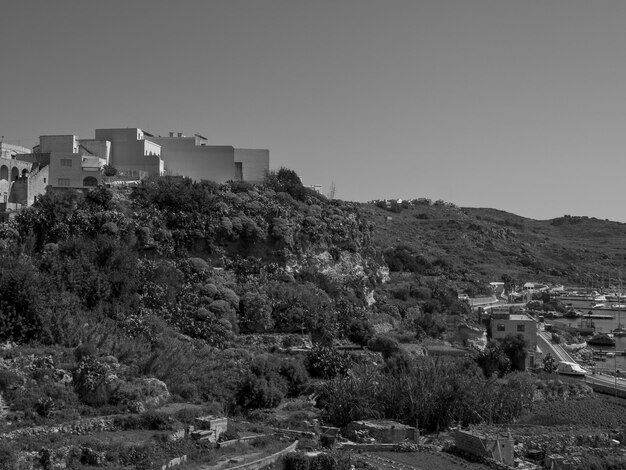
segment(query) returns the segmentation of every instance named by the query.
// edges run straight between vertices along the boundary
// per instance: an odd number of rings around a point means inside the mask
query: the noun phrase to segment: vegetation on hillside
[[[351,420],[377,417],[395,419],[434,432],[456,423],[504,423],[518,418],[530,406],[536,385],[533,378],[509,371],[521,368],[523,345],[515,338],[470,357],[453,360],[434,360],[419,353],[423,341],[457,340],[457,326],[477,323],[467,303],[458,299],[459,290],[473,296],[490,294],[489,275],[515,282],[510,268],[473,262],[498,246],[502,257],[505,244],[513,251],[531,228],[513,217],[500,225],[441,201],[419,200],[416,205],[393,207],[393,220],[378,220],[389,208],[332,200],[304,187],[295,172],[284,168],[269,174],[263,186],[236,182],[223,184],[172,177],[149,179],[133,190],[50,191],[9,222],[0,225],[0,342],[0,396],[9,409],[7,430],[30,425],[66,421],[86,416],[141,412],[172,400],[199,403],[219,413],[240,414],[275,408],[300,396],[316,397],[317,413],[324,424],[343,426]],[[357,351],[341,352],[340,345],[350,345]],[[534,260],[536,255],[528,248],[523,256]],[[499,246],[494,237],[507,241]]]

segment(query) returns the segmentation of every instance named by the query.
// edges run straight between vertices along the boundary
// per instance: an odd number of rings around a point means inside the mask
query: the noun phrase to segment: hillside
[[[269,433],[277,426],[320,434],[322,425],[342,427],[355,419],[384,418],[418,426],[423,433],[438,433],[457,423],[477,425],[513,423],[529,410],[540,409],[532,400],[536,389],[555,390],[545,395],[561,404],[565,391],[556,378],[515,372],[516,342],[469,353],[461,332],[478,326],[476,314],[456,296],[460,289],[472,294],[491,293],[486,282],[503,277],[576,282],[578,273],[595,272],[597,280],[618,254],[623,224],[573,218],[539,222],[488,209],[461,209],[440,202],[387,210],[373,205],[331,200],[304,187],[293,170],[280,169],[257,186],[234,182],[222,184],[173,177],[147,180],[137,187],[111,190],[101,186],[87,192],[51,191],[0,228],[0,468],[53,468],[155,468],[184,453],[196,464],[228,460],[231,451],[256,456],[285,447],[291,440],[272,439],[222,452],[210,443],[184,439],[174,442],[169,438],[203,414],[229,415],[228,438]],[[568,397],[589,397],[590,389],[574,382],[566,389]],[[443,359],[428,357],[428,350],[453,350],[455,357]],[[317,440],[302,440],[304,448],[318,449]]]
[[[373,235],[375,245],[381,250],[404,245],[413,253],[421,255],[429,261],[444,260],[450,264],[449,277],[460,282],[478,279],[485,281],[498,281],[505,274],[522,281],[544,281],[597,288],[610,282],[617,286],[618,269],[623,268],[626,261],[626,224],[593,218],[568,216],[544,221],[529,219],[499,210],[483,208],[462,208],[442,203],[433,204],[421,199],[414,205],[402,207],[398,205],[385,209],[369,203],[363,206],[364,215],[375,227]]]

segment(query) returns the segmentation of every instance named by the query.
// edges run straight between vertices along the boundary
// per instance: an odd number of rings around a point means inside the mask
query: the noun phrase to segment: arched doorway
[[[83,186],[86,187],[94,187],[98,185],[98,181],[95,177],[91,176],[84,178],[83,182]]]
[[[11,170],[11,181],[13,181],[19,178],[19,171],[17,167],[13,167]]]
[[[21,173],[22,178],[24,178],[28,177],[29,173],[28,169],[24,168]]]
[[[8,180],[9,170],[8,171],[8,166],[4,165],[0,166],[0,179]]]

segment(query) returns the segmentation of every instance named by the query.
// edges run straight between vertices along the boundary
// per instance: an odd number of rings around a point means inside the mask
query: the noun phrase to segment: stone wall
[[[0,435],[0,440],[12,440],[24,436],[34,436],[58,433],[63,433],[79,435],[102,431],[112,431],[116,430],[115,422],[115,417],[101,417],[95,418],[56,425],[39,426],[19,429],[6,433]]]
[[[261,434],[263,435],[258,435],[245,437],[216,443],[220,448],[225,447],[231,446],[238,443],[249,443],[261,439],[274,436],[274,434]]]
[[[468,431],[457,430],[454,434],[455,442],[455,446],[460,450],[478,456],[495,459],[508,465],[513,466],[514,460],[513,439],[509,437],[498,436],[492,437],[486,436],[481,434]]]
[[[231,470],[255,470],[263,468],[278,461],[280,458],[288,453],[295,451],[297,447],[298,441],[296,441],[284,449],[276,453],[258,460],[238,466],[229,468]]]
[[[166,464],[161,467],[161,470],[166,470],[173,467],[183,464],[187,462],[187,457],[188,456],[185,455],[178,457],[171,460]]]
[[[414,442],[419,435],[417,430],[413,427],[404,425],[396,422],[384,420],[372,420],[370,421],[356,421],[349,423],[345,430],[345,434],[350,438],[358,438],[358,435],[365,435],[383,443],[398,443],[407,440]]]

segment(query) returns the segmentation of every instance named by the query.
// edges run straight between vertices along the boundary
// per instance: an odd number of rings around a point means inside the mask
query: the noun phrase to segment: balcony
[[[99,172],[106,163],[106,159],[94,156],[83,156],[81,166],[82,164],[82,170],[86,172]]]

